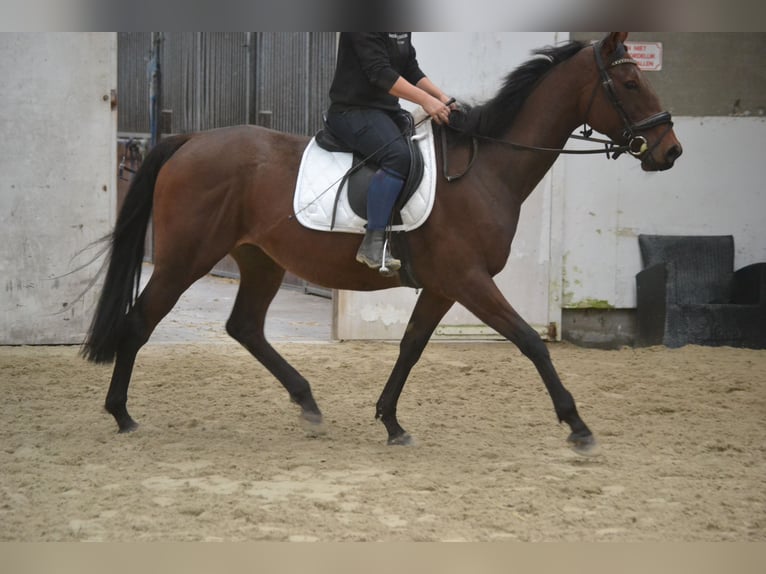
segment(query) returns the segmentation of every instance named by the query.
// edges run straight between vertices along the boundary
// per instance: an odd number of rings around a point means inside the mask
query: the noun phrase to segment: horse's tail
[[[161,168],[176,151],[190,139],[189,134],[166,138],[153,147],[134,175],[112,233],[104,239],[110,241],[107,273],[92,322],[80,353],[87,360],[97,363],[109,363],[113,361],[125,329],[127,315],[134,305],[139,290],[141,267],[143,262],[145,237],[152,210],[155,183]]]

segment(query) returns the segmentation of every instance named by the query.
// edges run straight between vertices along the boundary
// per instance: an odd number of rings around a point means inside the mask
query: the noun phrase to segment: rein
[[[615,159],[624,152],[628,152],[634,155],[630,145],[622,145],[610,140],[591,137],[592,130],[583,129],[583,135],[570,134],[569,138],[594,143],[604,144],[604,149],[578,149],[550,148],[530,145],[474,134],[470,134],[472,145],[470,158],[467,166],[461,173],[453,175],[449,174],[448,156],[446,142],[446,130],[442,128],[441,133],[443,175],[448,182],[452,182],[466,175],[471,168],[478,154],[478,139],[507,146],[517,150],[577,155],[583,155],[606,154],[607,158]],[[448,125],[449,129],[462,134],[469,135],[464,130]]]

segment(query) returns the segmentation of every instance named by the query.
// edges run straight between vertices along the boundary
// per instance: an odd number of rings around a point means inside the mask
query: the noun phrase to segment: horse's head
[[[629,146],[631,154],[639,159],[644,171],[659,171],[671,168],[682,152],[682,147],[674,132],[670,112],[664,111],[654,90],[634,60],[630,58],[624,45],[627,32],[614,32],[592,46],[596,71],[594,89],[584,97],[590,98],[586,105],[586,122],[618,143]]]

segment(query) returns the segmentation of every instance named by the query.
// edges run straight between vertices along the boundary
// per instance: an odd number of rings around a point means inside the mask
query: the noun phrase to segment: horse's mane
[[[476,135],[488,137],[497,137],[511,125],[523,103],[542,76],[558,64],[570,58],[577,53],[586,45],[581,42],[573,41],[563,45],[538,49],[532,52],[535,56],[508,74],[499,92],[492,98],[480,105],[465,108],[465,115],[454,122],[456,128],[465,135]]]

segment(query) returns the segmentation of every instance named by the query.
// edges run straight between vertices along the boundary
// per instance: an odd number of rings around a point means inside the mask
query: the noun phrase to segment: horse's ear
[[[618,46],[622,45],[628,36],[628,32],[611,32],[605,39],[603,43],[605,49],[607,54],[611,54],[616,50]]]

